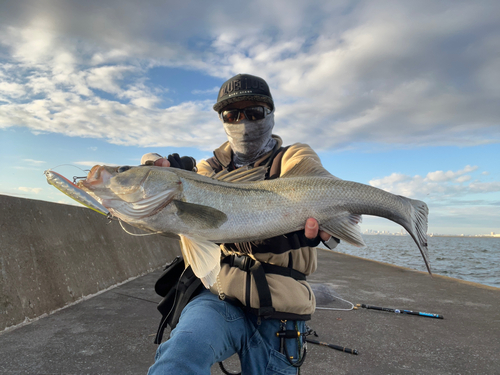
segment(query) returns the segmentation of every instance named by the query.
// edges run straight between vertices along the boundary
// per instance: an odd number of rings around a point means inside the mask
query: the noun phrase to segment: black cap
[[[228,80],[222,85],[218,95],[217,103],[213,107],[214,110],[218,112],[227,105],[232,103],[245,100],[258,101],[270,104],[272,110],[274,108],[274,104],[268,85],[262,78],[246,74],[238,74]]]

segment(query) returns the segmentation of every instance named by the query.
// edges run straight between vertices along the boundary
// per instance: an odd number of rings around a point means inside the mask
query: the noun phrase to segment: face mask
[[[234,153],[234,161],[237,167],[245,165],[251,164],[263,155],[272,150],[276,142],[271,136],[274,125],[274,111],[263,119],[255,121],[251,121],[244,119],[236,123],[231,124],[225,123],[223,125],[232,149]]]

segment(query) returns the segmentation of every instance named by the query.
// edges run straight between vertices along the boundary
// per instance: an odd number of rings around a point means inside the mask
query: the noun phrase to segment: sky
[[[426,202],[430,209],[428,233],[453,234],[479,234],[500,233],[500,5],[498,1],[423,0],[413,1],[360,0],[192,1],[73,0],[0,1],[0,194],[77,205],[46,182],[43,171],[51,168],[67,177],[82,176],[94,164],[137,165],[145,152],[189,154],[198,160],[212,156],[212,150],[228,139],[213,107],[220,84],[239,72],[260,76],[269,83],[276,107],[274,132],[282,137],[285,145],[303,141],[319,153],[325,167],[339,178],[359,182]],[[397,232],[402,228],[387,220],[365,216],[361,230],[385,230]]]

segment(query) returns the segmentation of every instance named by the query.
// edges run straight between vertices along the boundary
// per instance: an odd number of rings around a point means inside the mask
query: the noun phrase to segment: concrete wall
[[[124,232],[117,221],[109,222],[104,216],[85,208],[0,195],[0,331],[57,309],[131,278],[159,268],[180,252],[178,241],[156,235],[141,237],[132,236]]]

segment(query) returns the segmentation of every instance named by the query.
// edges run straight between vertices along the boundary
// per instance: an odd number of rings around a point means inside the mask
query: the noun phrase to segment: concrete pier
[[[309,325],[319,334],[319,340],[356,349],[360,355],[352,355],[327,348],[309,344],[307,359],[302,369],[302,374],[441,374],[500,374],[500,289],[438,276],[431,277],[427,274],[333,252],[320,251],[320,268],[310,279],[318,291],[329,289],[335,295],[352,302],[415,310],[445,315],[443,320],[362,309],[348,311],[318,310]],[[145,374],[154,357],[156,347],[152,342],[160,316],[155,307],[160,298],[154,293],[153,285],[160,272],[156,271],[22,327],[0,335],[0,374]],[[324,306],[348,308],[348,304],[335,298],[323,298]],[[239,363],[235,357],[226,362],[228,370],[238,370]],[[211,374],[222,374],[218,367],[214,366]]]
[[[139,237],[126,234],[116,221],[110,222],[106,217],[86,208],[0,195],[0,332],[7,328],[44,315],[98,293],[120,283],[160,268],[179,251],[178,242],[158,235]],[[128,228],[132,231],[141,232],[133,228]]]

